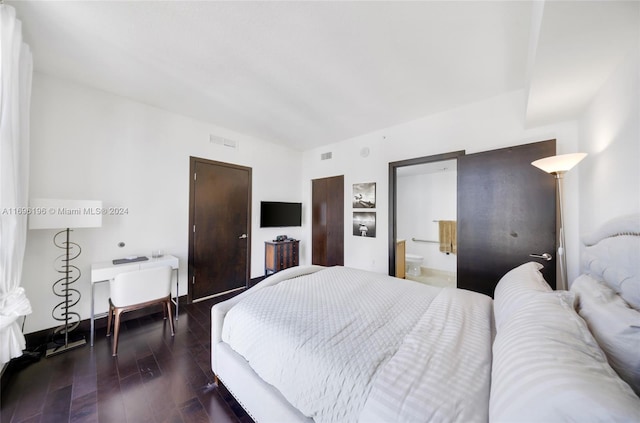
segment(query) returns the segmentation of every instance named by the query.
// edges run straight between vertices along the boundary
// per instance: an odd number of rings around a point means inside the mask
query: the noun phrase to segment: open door
[[[554,289],[556,284],[556,194],[554,178],[531,165],[534,160],[555,155],[556,147],[555,140],[540,142],[462,156],[458,158],[458,194],[457,203],[458,225],[457,229],[458,239],[457,284],[458,288],[468,289],[492,296],[496,285],[502,276],[514,267],[529,261],[537,261],[544,265],[543,276]],[[540,255],[544,253],[550,254],[551,259],[533,258],[531,254]]]

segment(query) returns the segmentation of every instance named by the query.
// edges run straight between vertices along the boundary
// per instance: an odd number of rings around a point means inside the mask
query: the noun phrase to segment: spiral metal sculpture
[[[81,317],[79,313],[70,310],[81,300],[81,292],[71,286],[82,276],[79,268],[70,263],[81,254],[81,249],[80,245],[69,240],[71,229],[66,229],[59,232],[55,235],[53,240],[55,246],[66,251],[56,258],[54,264],[56,272],[62,276],[52,285],[53,293],[62,300],[56,304],[52,311],[52,317],[63,324],[54,330],[54,335],[59,334],[64,335],[64,344],[58,347],[64,351],[69,347],[69,333],[75,329],[80,323]],[[56,347],[52,353],[59,352]]]

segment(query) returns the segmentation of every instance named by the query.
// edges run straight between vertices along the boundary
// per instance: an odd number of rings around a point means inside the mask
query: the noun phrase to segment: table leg
[[[95,322],[94,307],[95,297],[94,293],[95,285],[94,283],[91,283],[91,308],[90,329],[90,346],[93,347],[94,343],[94,336]]]
[[[176,268],[176,299],[175,304],[176,302],[176,309],[175,318],[176,322],[178,320],[179,310],[179,268]]]

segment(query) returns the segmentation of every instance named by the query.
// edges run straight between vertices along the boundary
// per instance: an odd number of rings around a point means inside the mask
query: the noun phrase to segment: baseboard
[[[261,276],[259,277],[250,279],[248,288],[250,288],[254,286],[259,282],[265,279],[267,277],[265,276]]]
[[[46,329],[26,334],[25,333],[26,346],[24,354],[4,364],[0,374],[0,389],[5,389],[13,374],[14,374],[30,364],[44,358],[44,353],[53,337],[55,327]],[[147,315],[162,312],[162,307],[159,305],[122,314],[122,320],[125,321]],[[71,339],[72,332],[75,338],[84,336],[88,343],[90,335],[90,318],[81,321],[77,328],[69,334]],[[107,317],[95,318],[95,329],[101,329],[106,328],[107,324]],[[266,278],[264,276],[250,279],[249,288]],[[187,304],[187,295],[178,298],[180,306]]]
[[[31,351],[35,351],[40,349],[45,345],[50,342],[55,328],[50,328],[26,334],[25,333],[26,345],[26,350]],[[138,310],[123,314],[122,320],[125,321],[162,311],[161,306],[153,307]],[[73,332],[77,334],[85,334],[85,337],[88,341],[90,333],[90,319],[88,318],[81,321],[79,325]],[[95,318],[95,329],[101,329],[107,327],[107,317]],[[249,284],[249,289],[265,278],[264,275],[259,277],[250,279]],[[179,297],[179,305],[187,304],[187,295]]]
[[[25,333],[26,347],[26,351],[34,351],[38,350],[51,341],[55,327],[46,329],[26,334]],[[148,307],[148,308],[137,310],[122,315],[122,321],[138,318],[145,315],[153,314],[158,312],[162,312],[162,305]],[[77,328],[69,334],[84,334],[88,342],[90,335],[90,317],[81,321]],[[108,319],[104,316],[95,319],[95,328],[98,329],[106,328]],[[180,296],[178,301],[181,306],[187,303],[187,295]]]

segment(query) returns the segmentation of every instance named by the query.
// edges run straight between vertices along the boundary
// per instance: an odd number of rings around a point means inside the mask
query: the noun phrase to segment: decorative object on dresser
[[[70,263],[81,254],[81,248],[79,244],[70,241],[71,228],[85,228],[100,227],[102,223],[102,202],[87,200],[31,199],[31,208],[33,212],[29,218],[29,229],[63,229],[54,235],[53,242],[56,247],[63,249],[64,253],[55,258],[55,264],[56,272],[62,276],[53,283],[53,293],[62,299],[52,310],[52,317],[63,324],[54,330],[54,338],[56,334],[64,335],[64,342],[54,341],[47,350],[46,355],[48,357],[86,344],[85,338],[81,338],[70,342],[69,333],[79,325],[82,316],[70,309],[81,300],[80,290],[72,288],[72,284],[79,280],[81,275],[80,268]]]
[[[298,266],[299,260],[299,240],[289,239],[283,241],[265,241],[265,276],[269,275],[290,267]]]
[[[558,242],[558,255],[561,273],[561,280],[556,289],[565,290],[569,289],[568,288],[565,248],[564,221],[563,208],[563,182],[564,174],[575,166],[586,157],[587,153],[577,153],[571,154],[557,155],[533,161],[531,164],[540,169],[555,176],[557,183],[557,192],[559,204],[560,222],[560,226]]]

